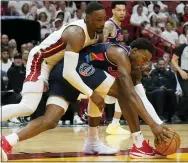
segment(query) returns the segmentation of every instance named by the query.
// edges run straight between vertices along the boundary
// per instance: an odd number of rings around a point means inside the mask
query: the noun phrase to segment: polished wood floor
[[[31,139],[21,142],[14,146],[13,150],[13,154],[9,156],[9,161],[13,162],[17,161],[18,162],[63,162],[90,162],[88,161],[97,162],[130,162],[188,162],[188,123],[183,125],[167,125],[178,132],[181,138],[181,146],[179,150],[176,154],[171,155],[164,159],[133,159],[129,158],[128,153],[129,150],[132,146],[132,141],[130,137],[122,136],[115,136],[106,134],[105,129],[107,128],[104,126],[99,128],[99,135],[102,140],[103,141],[110,146],[119,149],[118,154],[113,156],[93,156],[84,155],[82,152],[84,141],[87,135],[87,127],[58,127],[52,130],[47,131]],[[148,126],[144,125],[141,128],[143,132],[145,139],[149,139],[151,144],[153,145],[153,135]],[[21,128],[6,128],[2,130],[2,134],[6,135],[16,131]]]

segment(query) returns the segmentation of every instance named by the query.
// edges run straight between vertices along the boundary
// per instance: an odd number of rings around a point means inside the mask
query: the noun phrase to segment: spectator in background
[[[18,11],[20,10],[17,10],[16,6],[11,6],[7,9],[9,9],[8,13],[10,13],[7,15],[12,16],[19,16],[19,12]]]
[[[52,22],[55,18],[56,9],[55,8],[53,4],[49,1],[43,1],[44,7],[40,9],[37,10],[37,12],[38,16],[41,12],[45,12],[47,16],[47,20],[48,22]]]
[[[12,64],[12,63],[9,58],[9,52],[8,48],[1,48],[1,70],[5,72],[6,74],[8,70],[11,66]]]
[[[148,7],[148,12],[150,13],[154,11],[154,7],[155,5],[159,5],[161,10],[159,11],[164,12],[167,10],[168,6],[163,3],[160,1],[151,1],[151,3]]]
[[[177,71],[177,75],[179,83],[183,92],[183,96],[181,100],[180,101],[179,110],[174,114],[173,119],[175,119],[175,120],[181,116],[187,119],[188,120],[188,86],[188,45],[186,44],[182,44],[176,48],[172,58],[172,64]]]
[[[11,62],[12,61],[15,55],[18,53],[16,40],[15,39],[11,39],[8,44],[9,53],[10,57]]]
[[[171,69],[170,66],[171,66],[170,63],[171,57],[170,59],[170,54],[168,53],[164,53],[163,55],[163,59],[165,62],[165,68],[167,71]]]
[[[1,36],[1,48],[8,48],[8,44],[9,40],[8,35],[4,34]]]
[[[179,1],[179,3],[176,8],[176,13],[177,13],[180,18],[184,12],[184,8],[186,3],[185,1]],[[177,2],[178,2],[178,1],[177,0]]]
[[[165,99],[165,106],[167,106],[168,119],[169,117],[171,120],[172,115],[177,111],[178,104],[177,106],[176,93],[175,95],[176,90],[176,86],[177,84],[175,75],[170,69],[167,71],[165,63],[165,60],[161,58],[157,61],[157,65],[156,69],[152,70],[151,75],[152,78],[156,86],[157,86],[161,89],[162,89],[165,94],[164,101]]]
[[[176,32],[172,30],[172,26],[170,22],[167,22],[166,25],[166,30],[163,32],[162,33],[161,37],[166,40],[169,41],[167,42],[164,42],[165,47],[169,48],[167,49],[171,48],[171,46],[172,43],[172,49],[173,48],[176,48],[174,47],[179,45],[178,36],[177,32]],[[168,42],[171,42],[169,43],[171,43],[170,45]]]
[[[66,11],[66,6],[67,8],[66,3],[65,1],[59,1],[59,7],[57,12],[56,13],[56,18],[60,18],[58,16],[59,13],[64,13],[63,21],[63,25],[64,24],[68,23],[71,18],[71,16],[70,12]]]
[[[188,22],[186,22],[183,26],[183,32],[179,37],[179,44],[188,44]]]
[[[167,16],[163,13],[162,14],[161,9],[159,5],[155,4],[153,8],[154,11],[150,13],[148,17],[150,21],[154,22],[153,23],[152,26],[156,25],[157,22],[158,27],[163,28],[165,27],[165,24],[167,20]]]
[[[14,61],[12,65],[9,69],[7,73],[8,79],[9,79],[8,84],[7,90],[8,88],[8,90],[12,90],[13,89],[15,93],[16,93],[20,94],[25,77],[26,71],[25,67],[23,65],[22,60],[22,56],[20,55],[14,57]],[[21,99],[21,94],[20,96],[20,101]],[[19,100],[18,102],[20,102]]]
[[[187,4],[184,8],[184,13],[180,18],[181,20],[181,24],[182,22],[183,24],[187,22],[188,22],[188,6]]]
[[[33,48],[34,47],[33,43],[30,42],[26,44],[26,50],[28,50],[30,52]]]
[[[130,23],[135,26],[140,26],[142,22],[146,21],[147,22],[149,23],[149,20],[145,14],[143,14],[143,6],[138,6],[137,9],[137,13],[131,15]]]
[[[138,1],[138,4],[134,6],[132,10],[132,14],[138,13],[137,12],[137,10],[138,6],[142,6],[143,8],[143,15],[144,13],[147,17],[148,13],[148,8],[144,6],[144,1]]]
[[[165,13],[169,20],[172,20],[177,26],[179,24],[179,20],[176,14],[174,13],[173,8],[172,6],[168,6],[168,11]]]
[[[27,63],[29,52],[28,50],[24,50],[22,54],[22,62],[24,66],[25,68]]]
[[[75,17],[72,19],[71,18],[69,22],[71,22],[77,20],[82,19],[82,13],[81,9],[77,9]]]
[[[49,17],[47,16],[46,12],[41,12],[39,15],[38,23],[39,22],[40,23],[41,31],[41,39],[44,39],[46,34],[47,34],[51,33],[50,28],[50,24],[47,18]]]
[[[86,15],[85,11],[87,6],[87,3],[84,1],[83,0],[80,4],[80,8],[82,12],[82,18],[84,19]]]
[[[26,2],[27,3],[23,3],[19,12],[20,17],[21,16],[24,16],[25,19],[34,20],[35,20],[34,14],[33,16],[31,12],[30,14],[30,7],[28,3]]]
[[[52,31],[53,31],[57,30],[61,28],[63,24],[62,20],[60,18],[56,18],[54,22],[53,21],[53,26]]]
[[[74,14],[77,9],[75,2],[71,1],[67,1],[66,9],[65,10],[71,14],[71,17],[74,17]]]
[[[23,51],[26,50],[26,44],[22,44],[21,47],[21,53],[25,52]]]

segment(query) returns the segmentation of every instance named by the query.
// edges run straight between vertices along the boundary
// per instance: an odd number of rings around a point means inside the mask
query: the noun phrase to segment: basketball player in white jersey
[[[110,19],[106,21],[103,34],[104,34],[104,42],[108,42],[124,44],[123,30],[121,27],[121,23],[123,22],[126,15],[126,9],[125,2],[121,1],[113,1],[111,5],[113,15]],[[107,133],[110,134],[116,134],[114,135],[121,134],[119,135],[124,134],[126,135],[131,133],[130,132],[120,127],[120,123],[119,123],[122,113],[120,108],[118,104],[115,104],[115,110],[113,119],[111,123],[112,124],[109,124],[106,130]],[[153,118],[160,124],[162,124],[163,123],[157,115],[153,107],[147,98],[146,95],[143,96],[144,89],[140,81],[135,85],[135,90],[142,100],[144,104],[148,104],[145,106],[149,114],[150,112]],[[113,97],[107,96],[105,100],[106,103],[109,104],[114,104],[117,100]]]
[[[22,95],[22,99],[19,104],[15,104],[7,105],[2,107],[2,114],[0,117],[2,117],[1,121],[5,121],[14,117],[24,116],[28,116],[32,114],[36,109],[41,99],[43,92],[47,90],[48,84],[48,80],[49,74],[51,70],[58,62],[64,58],[65,60],[64,70],[62,76],[69,82],[77,89],[81,92],[89,97],[99,108],[103,108],[104,102],[103,98],[99,95],[93,92],[81,79],[75,69],[77,65],[79,56],[79,51],[86,46],[91,45],[97,43],[99,38],[97,34],[103,31],[104,24],[106,19],[106,13],[103,6],[99,3],[95,2],[92,2],[88,4],[86,11],[87,16],[85,20],[83,19],[75,21],[67,25],[62,26],[59,30],[54,32],[47,37],[41,44],[37,46],[32,49],[29,55],[27,64],[26,69],[26,78],[23,85]],[[74,80],[71,78],[74,77]]]

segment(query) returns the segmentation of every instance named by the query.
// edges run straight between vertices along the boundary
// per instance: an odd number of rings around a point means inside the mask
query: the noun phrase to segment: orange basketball
[[[173,135],[171,139],[165,139],[165,141],[164,141],[160,144],[158,143],[156,138],[155,137],[154,143],[157,151],[160,153],[164,155],[170,155],[176,153],[176,152],[180,146],[181,140],[180,141],[180,136],[174,131],[172,131],[171,134]]]

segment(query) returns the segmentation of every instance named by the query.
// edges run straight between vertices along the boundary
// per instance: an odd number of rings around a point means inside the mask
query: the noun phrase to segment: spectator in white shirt
[[[56,13],[56,17],[57,19],[57,15],[61,12],[65,13],[64,14],[63,24],[64,24],[68,23],[71,18],[71,16],[70,12],[66,11],[66,2],[64,1],[59,1],[59,7],[57,12]]]
[[[132,12],[134,15],[137,11],[138,6],[143,6],[143,15],[144,13],[147,17],[148,13],[148,8],[144,6],[144,2],[143,1],[139,1],[138,4],[133,7]]]
[[[137,11],[137,13],[131,15],[130,23],[135,26],[139,26],[141,23],[145,21],[149,23],[149,20],[145,14],[143,14],[143,6],[138,6]]]
[[[86,14],[85,12],[87,5],[88,4],[84,1],[82,1],[80,5],[80,8],[82,12],[82,18],[85,18]]]
[[[179,37],[179,44],[188,44],[188,22],[186,22],[183,27],[183,32]]]
[[[40,9],[37,10],[37,12],[38,16],[41,12],[45,12],[47,15],[47,20],[48,22],[52,22],[54,20],[55,16],[56,10],[53,4],[49,1],[43,1],[44,5],[44,7]]]
[[[187,2],[183,1],[179,1],[179,3],[176,8],[176,13],[179,14],[183,14],[184,12],[185,3]],[[177,2],[178,2],[178,1],[177,0]]]
[[[71,1],[67,1],[66,9],[65,9],[68,13],[69,11],[71,15],[73,15],[77,9],[75,2]]]
[[[82,19],[82,13],[81,9],[77,9],[75,17],[72,19],[71,18],[69,22],[71,22],[77,20]]]
[[[34,14],[33,16],[30,12],[30,7],[28,3],[23,3],[19,12],[20,17],[21,16],[24,16],[26,18],[24,19],[34,20],[35,19]]]
[[[148,17],[150,21],[151,20],[155,25],[156,23],[157,21],[157,23],[160,28],[164,28],[165,26],[166,21],[167,23],[167,18],[168,18],[164,13],[160,12],[160,6],[156,4],[153,8],[154,12],[151,12]]]
[[[148,7],[148,12],[150,13],[154,11],[154,9],[153,11],[154,5],[159,5],[161,9],[161,12],[163,12],[167,11],[168,6],[163,3],[160,1],[153,1]]]
[[[5,72],[6,74],[8,70],[11,66],[12,64],[12,63],[9,59],[9,53],[8,48],[2,48],[1,51],[1,70]]]
[[[178,36],[177,32],[176,32],[172,30],[172,26],[171,22],[167,22],[166,25],[166,29],[163,33],[162,31],[162,35],[161,35],[163,39],[167,40],[167,42],[164,42],[164,45],[169,48],[170,46],[171,48],[171,45],[168,43],[169,42],[170,42],[172,45],[172,49],[173,48],[174,48],[179,45]]]

